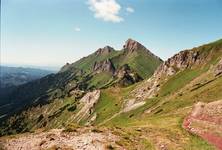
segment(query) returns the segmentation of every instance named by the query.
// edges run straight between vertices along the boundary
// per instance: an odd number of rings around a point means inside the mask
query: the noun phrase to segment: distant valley
[[[39,69],[28,68],[20,67],[14,67],[0,66],[0,79],[1,85],[0,83],[1,88],[5,88],[15,86],[21,85],[26,83],[43,77],[49,74],[54,73],[55,73],[55,71],[51,71]]]
[[[18,86],[41,78],[45,76],[56,72],[54,71],[44,70],[40,69],[28,68],[20,67],[16,67],[0,66],[0,96],[1,98],[0,103],[4,102],[3,101],[3,96],[7,94]]]

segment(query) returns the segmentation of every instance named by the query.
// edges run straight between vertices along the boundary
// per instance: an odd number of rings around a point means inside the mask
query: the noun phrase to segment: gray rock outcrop
[[[96,61],[93,67],[93,72],[98,73],[105,72],[109,72],[113,74],[115,72],[115,68],[110,59],[106,59],[105,61],[97,62]]]
[[[113,51],[115,50],[113,48],[109,46],[105,46],[104,48],[100,48],[94,53],[97,55],[106,55],[112,52]]]

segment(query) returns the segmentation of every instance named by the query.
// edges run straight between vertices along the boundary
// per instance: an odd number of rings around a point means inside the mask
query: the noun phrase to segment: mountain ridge
[[[43,96],[43,103],[31,106],[20,114],[15,115],[6,121],[1,127],[1,135],[28,132],[34,132],[40,128],[46,130],[61,128],[65,128],[63,132],[82,134],[81,129],[88,128],[87,134],[92,132],[105,133],[109,132],[118,137],[118,141],[114,143],[109,147],[131,149],[133,144],[135,149],[195,149],[212,150],[221,145],[216,142],[210,137],[216,137],[221,140],[222,130],[217,127],[221,125],[218,119],[217,115],[222,113],[220,106],[216,101],[222,99],[222,40],[221,40],[190,49],[181,51],[159,65],[150,77],[137,79],[138,82],[134,82],[137,78],[141,77],[141,72],[136,71],[137,68],[130,63],[126,64],[123,62],[126,55],[134,58],[138,58],[137,52],[141,52],[145,56],[148,51],[134,50],[132,47],[139,47],[132,44],[130,52],[130,56],[126,51],[121,53],[113,53],[111,49],[111,58],[98,58],[95,72],[91,72],[95,64],[93,58],[97,55],[90,55],[83,60],[89,60],[86,64],[82,60],[77,63],[80,67],[71,67],[66,71],[59,73],[61,78],[58,77],[55,85],[62,89],[57,89],[56,95],[61,95],[63,96],[56,96],[50,101],[45,101]],[[213,107],[202,108],[205,115],[214,118],[213,122],[208,118],[190,118],[190,113],[193,114],[192,109],[198,101],[202,104],[214,102],[212,106],[217,105],[216,111],[210,111]],[[187,128],[186,124],[198,131],[204,131],[204,134],[199,134]],[[112,76],[112,69],[110,69],[110,64],[116,70]],[[105,86],[95,86],[99,81],[101,85],[105,84]],[[64,133],[65,136],[76,138],[66,133]],[[64,92],[68,92],[70,96],[63,95]],[[92,87],[88,90],[83,90],[87,87]],[[84,76],[84,80],[77,79]],[[203,120],[204,124],[198,124]],[[143,56],[139,54],[139,59]],[[89,63],[91,67],[85,65]],[[216,126],[214,122],[219,122]],[[19,136],[18,140],[23,140]],[[56,141],[60,137],[55,137]],[[48,138],[46,143],[50,143]],[[59,143],[54,143],[57,147]],[[75,83],[72,79],[76,78]],[[128,58],[129,62],[133,61]],[[44,134],[44,131],[39,133]],[[93,143],[86,143],[90,145]]]
[[[10,93],[6,99],[12,103],[8,106],[11,113],[17,109],[22,110],[23,107],[27,107],[29,105],[37,105],[43,103],[47,103],[54,99],[59,98],[63,98],[67,96],[72,96],[72,92],[78,95],[80,94],[73,91],[86,91],[99,88],[105,88],[114,85],[128,86],[129,85],[142,80],[142,78],[149,76],[153,73],[155,69],[162,61],[148,54],[144,55],[139,49],[135,56],[134,54],[126,55],[124,54],[126,49],[119,51],[114,50],[111,46],[106,46],[97,50],[93,53],[71,64],[68,63],[62,67],[60,71],[56,74],[47,76],[39,80],[20,86]],[[149,68],[149,70],[144,70],[136,68],[134,65],[138,65],[145,66]],[[5,112],[8,111],[6,107],[0,114],[0,115],[4,115]],[[140,58],[143,62],[141,62],[136,58],[141,55],[143,55],[142,59]],[[123,65],[128,65],[128,67],[124,69],[120,69]],[[142,52],[148,50],[143,48]],[[148,66],[146,63],[151,61]],[[15,106],[17,108],[13,110]]]

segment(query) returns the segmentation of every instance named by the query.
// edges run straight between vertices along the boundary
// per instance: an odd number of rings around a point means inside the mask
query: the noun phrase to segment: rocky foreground
[[[222,150],[222,100],[218,101],[217,101],[209,103],[208,104],[200,102],[195,105],[190,115],[185,118],[183,125],[184,128],[188,130],[188,131],[201,137],[206,140],[210,143],[214,145],[219,149]]]
[[[75,131],[69,132],[62,129],[54,129],[46,132],[32,133],[23,134],[12,137],[5,137],[0,139],[0,145],[2,149],[11,150],[34,150],[55,149],[76,150],[96,150],[113,149],[115,146],[115,149],[122,149],[121,147],[115,144],[115,141],[119,140],[118,139],[118,137],[107,131],[103,132],[100,132],[94,129],[86,128],[84,129],[79,129]]]

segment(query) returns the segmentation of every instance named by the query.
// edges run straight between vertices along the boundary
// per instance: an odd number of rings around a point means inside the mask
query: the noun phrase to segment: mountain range
[[[0,133],[3,137],[0,140],[0,146],[10,149],[15,149],[19,147],[26,149],[34,148],[51,149],[137,149],[159,149],[163,150],[168,149],[222,149],[222,91],[222,40],[220,40],[191,49],[181,51],[165,61],[162,60],[140,43],[132,39],[128,39],[121,50],[116,50],[110,46],[106,46],[97,50],[93,53],[71,64],[68,63],[62,67],[58,73],[48,75],[42,78],[20,85],[2,97],[3,101],[0,105]],[[4,135],[10,135],[13,134],[13,137]]]
[[[43,77],[49,74],[54,73],[53,71],[44,70],[40,69],[27,68],[21,67],[16,67],[0,66],[0,86],[1,86],[0,88],[6,88],[16,86],[23,84],[24,84],[33,80],[35,80]]]

